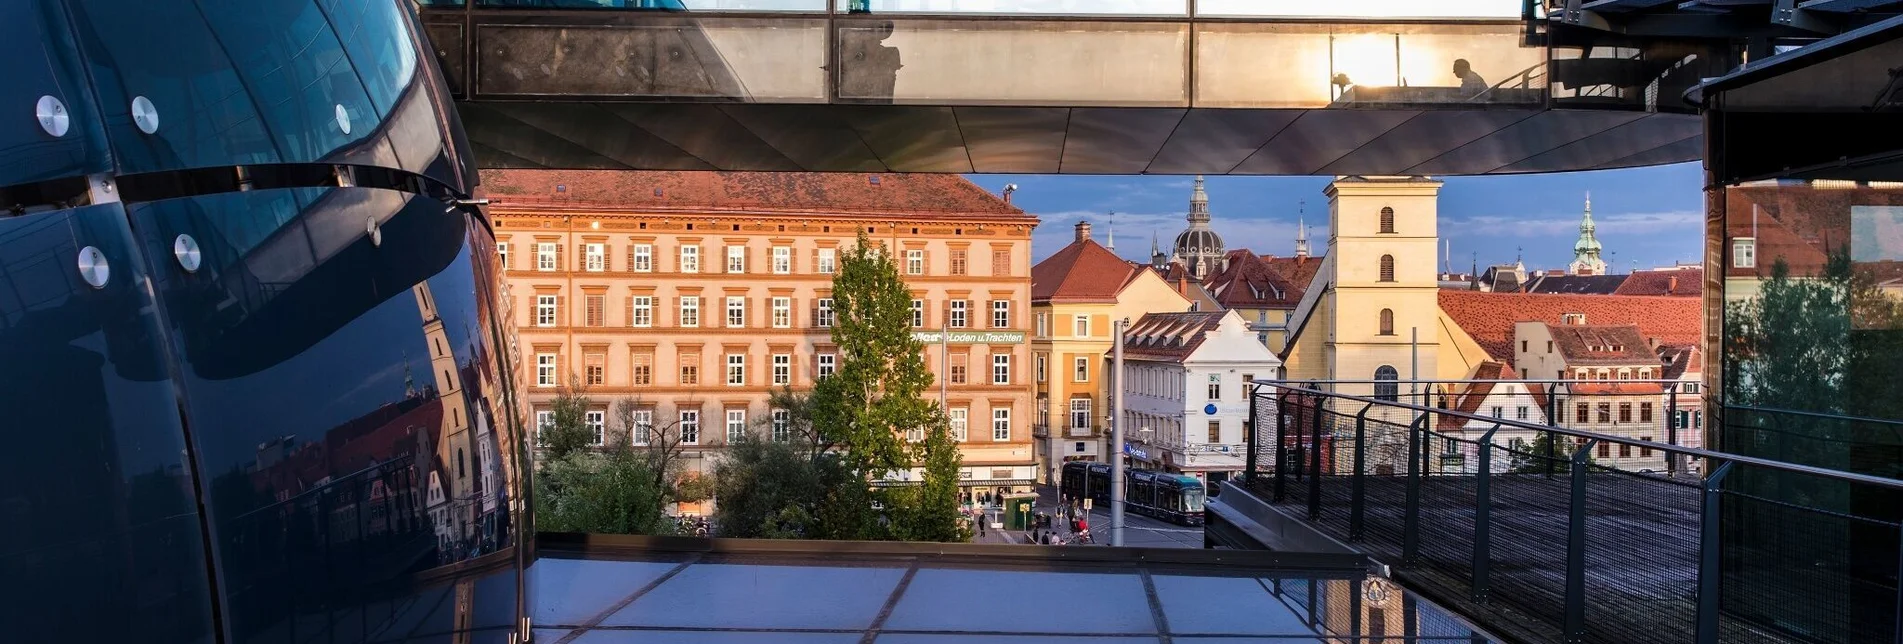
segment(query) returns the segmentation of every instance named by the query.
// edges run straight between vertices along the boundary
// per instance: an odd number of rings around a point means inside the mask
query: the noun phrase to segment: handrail
[[[1788,409],[1750,406],[1727,406],[1726,410],[1740,410],[1754,412],[1779,414],[1842,421],[1888,425],[1903,427],[1903,420],[1873,418]]]
[[[1260,387],[1266,386],[1275,387],[1284,391],[1372,404],[1480,421],[1534,431],[1552,432],[1580,438],[1649,447],[1667,452],[1705,458],[1715,462],[1731,462],[1802,474],[1846,481],[1903,491],[1903,480],[1894,479],[1790,463],[1749,456],[1633,439],[1607,434],[1477,415],[1454,410],[1345,394],[1340,394],[1270,382],[1255,382],[1256,388],[1250,395],[1260,395]],[[1387,383],[1400,381],[1381,381]]]

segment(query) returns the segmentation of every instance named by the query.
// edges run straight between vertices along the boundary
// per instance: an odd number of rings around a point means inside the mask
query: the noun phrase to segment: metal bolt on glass
[[[42,129],[51,136],[62,137],[68,130],[70,126],[70,117],[62,101],[51,95],[40,96],[36,104],[35,115]]]
[[[159,126],[159,115],[154,104],[146,96],[135,96],[131,103],[131,112],[136,126],[143,132],[147,134],[154,134]]]
[[[110,276],[110,268],[108,260],[102,251],[92,246],[87,246],[80,250],[77,261],[77,268],[81,276],[87,283],[95,288],[103,288]]]
[[[201,265],[202,260],[200,247],[190,235],[180,234],[174,240],[173,248],[175,257],[183,270],[189,273],[196,272]]]

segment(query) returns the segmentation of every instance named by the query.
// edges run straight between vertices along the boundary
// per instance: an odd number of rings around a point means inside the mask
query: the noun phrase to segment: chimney
[[[1091,239],[1091,224],[1087,221],[1079,221],[1075,226],[1075,242],[1083,242]]]
[[[1670,275],[1668,281],[1668,287],[1667,294],[1675,294],[1677,290],[1679,277],[1675,275]]]

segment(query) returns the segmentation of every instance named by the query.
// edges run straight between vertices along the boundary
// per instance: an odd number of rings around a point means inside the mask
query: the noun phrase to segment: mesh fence
[[[1391,407],[1311,392],[1284,390],[1258,398],[1253,486],[1257,493],[1320,530],[1396,566],[1400,579],[1430,598],[1459,607],[1509,638],[1531,641],[1688,642],[1697,640],[1701,559],[1707,550],[1723,557],[1716,640],[1730,642],[1895,642],[1898,610],[1898,515],[1903,513],[1903,497],[1890,488],[1856,485],[1840,479],[1811,480],[1776,469],[1735,466],[1709,494],[1703,477],[1713,464],[1696,458],[1673,459],[1643,435],[1626,442],[1509,426],[1470,414]],[[1635,404],[1631,413],[1615,399],[1602,413],[1651,422],[1650,410]],[[1720,511],[1725,530],[1704,535],[1706,504]],[[1602,414],[1598,402],[1587,402],[1566,414],[1571,419]],[[1569,554],[1576,545],[1583,565],[1573,566]],[[1657,429],[1642,425],[1634,430],[1651,436]],[[1761,440],[1790,440],[1767,432]]]

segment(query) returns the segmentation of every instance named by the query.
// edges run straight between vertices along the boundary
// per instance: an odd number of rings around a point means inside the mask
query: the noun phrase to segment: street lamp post
[[[1117,453],[1113,458],[1110,487],[1111,495],[1111,546],[1123,546],[1124,512],[1125,508],[1124,417],[1124,345],[1129,319],[1119,319],[1115,324],[1114,365],[1111,391],[1114,395],[1111,444]]]

